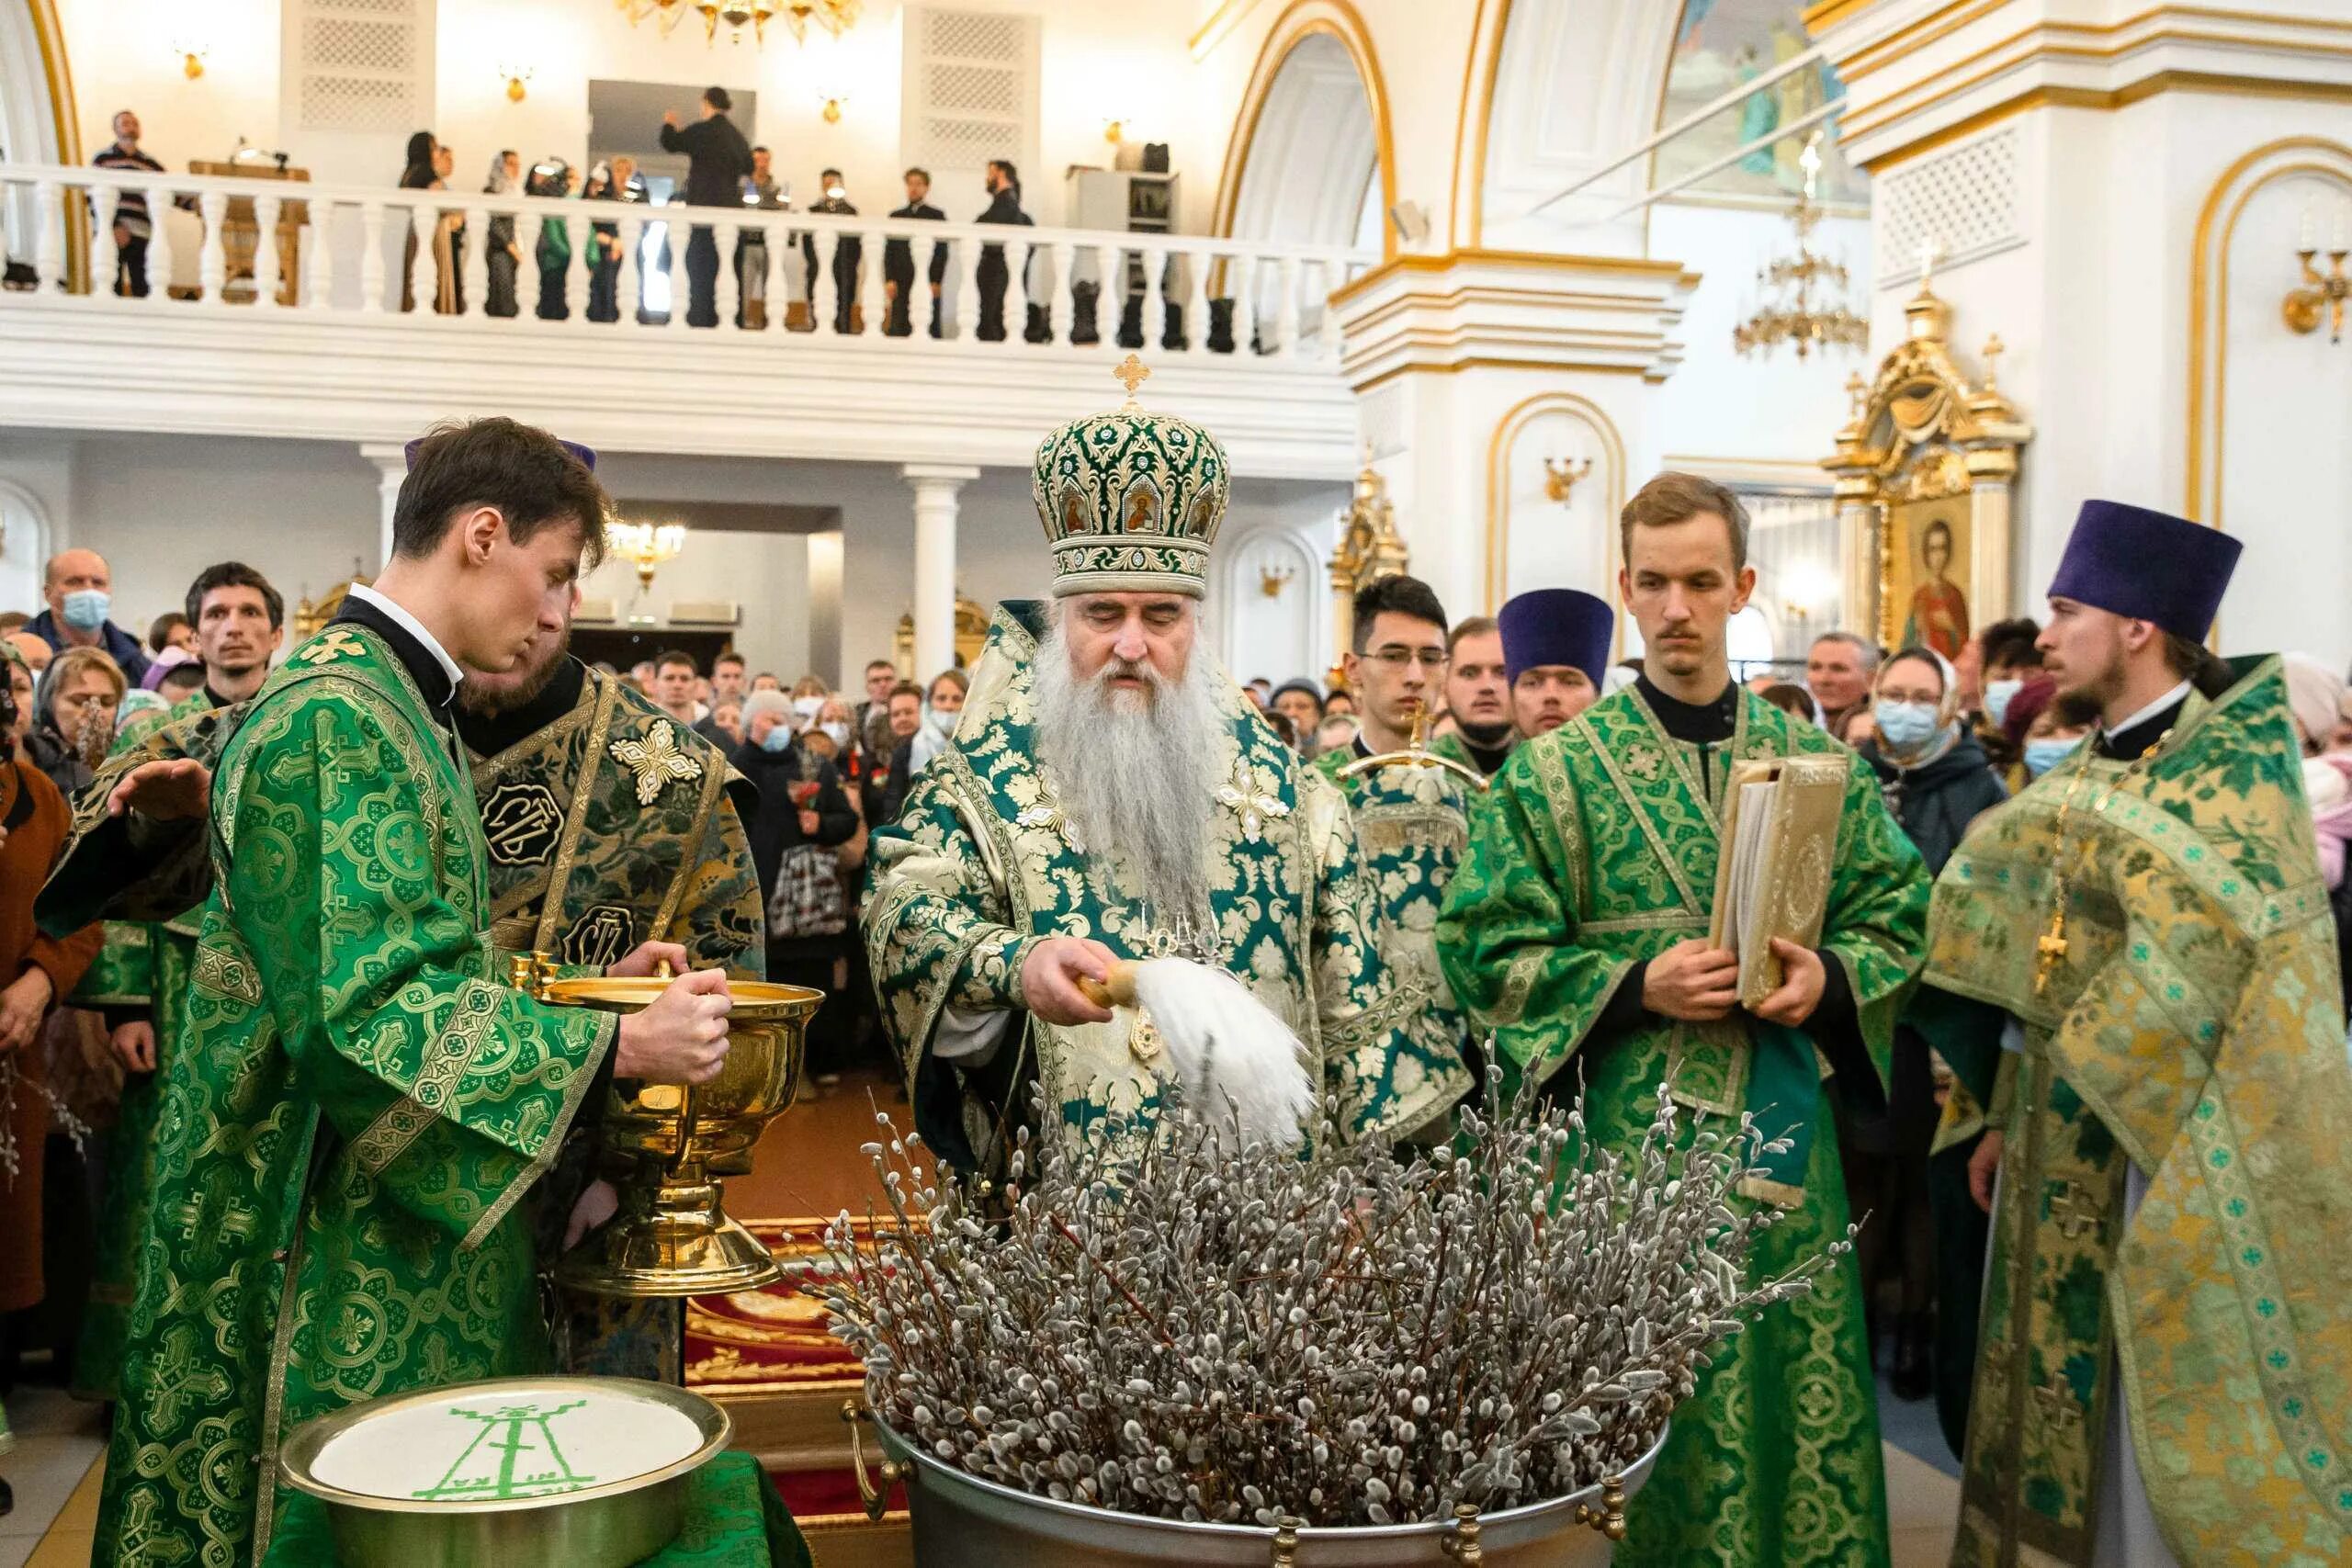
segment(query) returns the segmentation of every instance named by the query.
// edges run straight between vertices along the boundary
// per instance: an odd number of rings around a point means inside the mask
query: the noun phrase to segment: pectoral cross
[[[2098,1205],[2092,1201],[2090,1193],[2077,1183],[2069,1180],[2064,1184],[2059,1194],[2052,1202],[2050,1212],[2066,1240],[2074,1240],[2098,1229],[2100,1220]]]
[[[2035,980],[2035,995],[2040,996],[2045,993],[2056,968],[2068,951],[2068,943],[2064,931],[2064,911],[2063,908],[2053,908],[2050,925],[2036,942],[2038,955]]]

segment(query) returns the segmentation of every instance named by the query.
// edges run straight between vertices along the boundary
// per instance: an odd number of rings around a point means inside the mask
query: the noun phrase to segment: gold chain
[[[2066,933],[2068,827],[2076,792],[2090,773],[2090,759],[2086,756],[2070,781],[2057,815],[2055,826],[2056,845],[2052,860],[2052,904],[2049,924],[2036,943],[2037,955],[2034,991],[2038,998],[2045,993],[2057,966],[2069,950]],[[2169,727],[2120,773],[2101,796],[2095,809],[2103,811],[2107,800],[2165,744],[2173,732]],[[2095,745],[2095,740],[2086,740],[2086,747]]]

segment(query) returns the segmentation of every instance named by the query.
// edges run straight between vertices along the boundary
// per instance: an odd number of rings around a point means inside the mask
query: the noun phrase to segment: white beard
[[[1140,668],[1147,693],[1114,692],[1108,683],[1114,675],[1138,673],[1114,660],[1082,683],[1073,670],[1058,617],[1039,647],[1034,669],[1033,702],[1038,758],[1050,777],[1069,834],[1082,851],[1105,895],[1118,899],[1123,888],[1150,906],[1153,924],[1171,929],[1181,918],[1209,930],[1207,853],[1225,725],[1217,708],[1212,660],[1196,648],[1181,680],[1170,682],[1147,661]]]

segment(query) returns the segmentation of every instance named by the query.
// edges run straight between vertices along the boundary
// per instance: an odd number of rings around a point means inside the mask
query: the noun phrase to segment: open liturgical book
[[[1770,950],[1771,938],[1781,937],[1806,948],[1816,946],[1823,927],[1847,781],[1847,761],[1838,754],[1745,761],[1735,765],[1727,781],[1718,873],[1709,933],[1710,945],[1731,952],[1738,959],[1740,1004],[1752,1010],[1781,985],[1783,966]]]

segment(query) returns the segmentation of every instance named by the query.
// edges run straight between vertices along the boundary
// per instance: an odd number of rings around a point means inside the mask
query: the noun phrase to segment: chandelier
[[[1768,352],[1785,341],[1792,344],[1797,358],[1805,359],[1815,346],[1863,349],[1868,344],[1868,323],[1840,302],[1849,281],[1844,265],[1810,250],[1809,238],[1823,215],[1815,200],[1822,161],[1819,152],[1820,132],[1814,133],[1799,160],[1804,174],[1804,192],[1790,215],[1799,242],[1795,256],[1779,258],[1758,269],[1758,284],[1770,292],[1767,304],[1733,330],[1735,346],[1739,353]],[[1815,290],[1825,297],[1816,306]]]
[[[720,26],[729,28],[731,40],[740,43],[743,28],[752,28],[756,42],[763,42],[765,28],[771,20],[781,19],[797,41],[805,41],[810,24],[836,37],[855,25],[864,0],[617,0],[617,5],[633,26],[653,18],[665,37],[687,13],[700,14],[706,23],[707,38],[713,41]]]
[[[610,555],[633,566],[642,590],[650,589],[659,567],[679,557],[687,536],[684,524],[656,525],[614,521],[605,525],[606,548]]]

